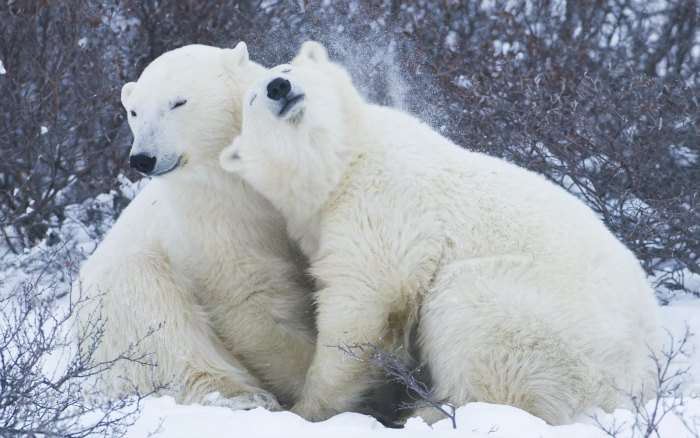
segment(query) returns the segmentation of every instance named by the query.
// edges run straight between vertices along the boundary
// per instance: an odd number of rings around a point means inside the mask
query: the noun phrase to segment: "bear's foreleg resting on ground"
[[[266,292],[254,294],[234,309],[236,324],[231,326],[231,331],[236,331],[238,336],[235,348],[242,358],[257,358],[249,363],[249,370],[257,376],[266,388],[271,388],[280,403],[287,405],[297,401],[303,387],[305,378],[315,347],[315,337],[310,324],[306,324],[306,317],[310,321],[313,313],[309,293],[291,284],[270,284]]]
[[[377,292],[359,284],[348,284],[340,288],[328,287],[318,292],[318,314],[317,321],[319,334],[314,358],[307,374],[305,386],[300,399],[292,410],[307,419],[313,421],[321,421],[341,412],[354,409],[371,383],[373,371],[367,362],[348,355],[340,348],[360,344],[382,345],[386,340],[390,311],[381,296]]]

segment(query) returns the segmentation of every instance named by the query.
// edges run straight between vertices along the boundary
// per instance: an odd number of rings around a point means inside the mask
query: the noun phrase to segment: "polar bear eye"
[[[186,99],[182,99],[177,101],[172,104],[171,109],[175,109],[184,105],[188,102],[187,101]]]
[[[137,115],[137,114],[133,109],[132,111],[131,109],[130,114],[132,117],[136,117]]]

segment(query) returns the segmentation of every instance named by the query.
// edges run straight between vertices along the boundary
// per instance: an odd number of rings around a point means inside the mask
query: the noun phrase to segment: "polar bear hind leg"
[[[558,311],[547,299],[549,294],[540,295],[535,288],[528,289],[528,262],[518,257],[493,257],[453,263],[441,270],[431,291],[426,295],[421,310],[419,332],[421,359],[428,367],[432,378],[435,398],[449,402],[456,407],[475,401],[513,405],[539,417],[551,424],[563,424],[571,421],[573,417],[600,387],[592,377],[591,369],[576,347],[571,344],[555,320]],[[416,413],[430,424],[444,417],[436,409],[424,408]]]
[[[133,255],[121,264],[108,264],[104,258],[95,257],[88,261],[81,271],[80,286],[90,299],[86,308],[77,314],[82,327],[91,323],[90,316],[101,312],[109,317],[104,320],[105,338],[110,342],[100,342],[94,358],[99,361],[110,361],[126,352],[145,359],[134,361],[118,361],[105,383],[113,385],[112,392],[119,393],[134,387],[145,394],[163,384],[168,384],[169,390],[178,400],[186,403],[199,402],[206,404],[227,405],[215,401],[208,393],[218,393],[221,397],[230,398],[257,396],[253,401],[272,400],[262,405],[272,409],[279,409],[275,398],[259,387],[259,383],[235,357],[228,353],[212,329],[206,313],[199,304],[186,279],[172,270],[166,258],[157,250]],[[141,362],[154,362],[155,367],[146,365]],[[122,272],[130,272],[126,277]]]

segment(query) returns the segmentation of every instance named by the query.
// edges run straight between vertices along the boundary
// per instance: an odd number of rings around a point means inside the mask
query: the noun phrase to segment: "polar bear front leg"
[[[357,284],[348,284],[340,288],[327,288],[318,292],[318,336],[315,355],[306,377],[306,382],[300,399],[291,410],[310,421],[321,421],[341,412],[352,410],[358,403],[373,381],[373,371],[368,363],[360,358],[351,357],[341,348],[364,344],[383,345],[386,341],[389,317],[391,310],[375,291]]]

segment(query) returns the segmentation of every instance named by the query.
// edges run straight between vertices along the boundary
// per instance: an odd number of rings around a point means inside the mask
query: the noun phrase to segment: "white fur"
[[[275,67],[245,99],[242,135],[221,155],[222,165],[241,174],[285,214],[291,235],[300,240],[318,283],[318,343],[302,397],[293,410],[315,421],[354,407],[372,379],[365,363],[348,359],[335,345],[370,342],[394,350],[402,345],[413,323],[418,321],[419,354],[430,370],[437,397],[459,405],[474,400],[516,405],[555,424],[565,423],[592,406],[614,409],[621,401],[620,390],[639,389],[650,376],[649,348],[658,346],[657,304],[637,260],[581,201],[538,175],[493,157],[461,149],[406,113],[362,102],[345,71],[325,60],[323,46],[308,42],[291,66]],[[265,84],[278,75],[290,79],[293,88],[307,96],[291,115],[279,119],[265,101]],[[421,411],[431,421],[437,419],[427,411]],[[251,105],[248,99],[257,92],[258,97]]]
[[[140,342],[135,351],[149,353],[157,365],[156,369],[122,361],[106,380],[112,392],[126,391],[131,383],[144,392],[152,390],[154,383],[173,382],[175,395],[182,401],[220,404],[226,406],[260,404],[273,408],[278,406],[270,391],[282,402],[292,402],[299,393],[314,348],[310,297],[302,280],[301,259],[289,243],[283,219],[271,204],[236,176],[225,172],[218,165],[219,152],[239,130],[242,92],[265,70],[249,60],[244,43],[231,50],[195,45],[169,51],[150,63],[136,83],[125,84],[121,94],[126,111],[138,114],[128,118],[134,135],[133,151],[147,151],[161,160],[179,159],[179,166],[167,174],[154,178],[134,199],[81,270],[80,280],[83,290],[91,296],[103,295],[101,312],[106,320],[105,334],[95,359],[111,360],[154,328],[160,329]],[[171,110],[174,99],[187,99],[187,104]],[[80,315],[84,326],[87,311]]]

